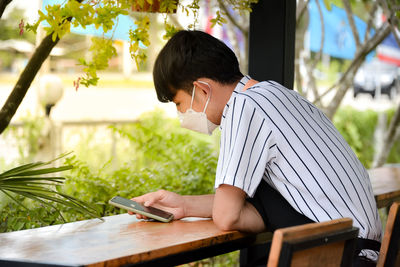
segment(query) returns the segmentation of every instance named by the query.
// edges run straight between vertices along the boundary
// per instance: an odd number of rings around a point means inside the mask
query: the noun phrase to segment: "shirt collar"
[[[241,93],[242,92],[245,85],[250,79],[251,81],[251,77],[247,75],[245,75],[238,83],[235,88],[234,91],[238,93]]]
[[[250,76],[246,75],[239,81],[234,90],[234,92],[240,93],[242,92],[245,85],[251,78]],[[222,117],[221,120],[220,127],[219,127],[222,131],[222,125],[225,118],[227,112],[229,108],[229,104],[232,100],[234,93],[233,93],[225,107],[223,111]]]

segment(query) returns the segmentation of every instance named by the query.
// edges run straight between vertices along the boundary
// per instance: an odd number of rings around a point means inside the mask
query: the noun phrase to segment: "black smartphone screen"
[[[171,213],[152,207],[146,207],[132,200],[117,196],[113,197],[110,201],[111,204],[119,204],[118,206],[129,210],[129,207],[133,211],[141,211],[147,213],[152,214],[165,219],[168,220],[172,219],[173,215]]]

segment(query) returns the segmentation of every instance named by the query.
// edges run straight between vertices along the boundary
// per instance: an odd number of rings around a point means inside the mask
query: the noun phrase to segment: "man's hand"
[[[214,195],[193,195],[182,196],[178,194],[168,191],[164,190],[160,190],[155,192],[150,193],[137,197],[131,199],[145,206],[150,206],[161,209],[170,213],[174,214],[174,219],[177,220],[186,217],[200,217],[211,218],[212,214],[213,203]],[[138,219],[147,219],[144,215],[135,214]],[[127,212],[132,215],[135,213]]]
[[[150,206],[172,213],[174,215],[174,219],[177,220],[185,217],[185,204],[184,197],[175,193],[169,191],[163,190],[158,190],[158,191],[147,194],[137,197],[131,199],[147,207]],[[135,214],[138,219],[148,219],[147,217],[139,214]],[[127,212],[133,216],[134,212]]]

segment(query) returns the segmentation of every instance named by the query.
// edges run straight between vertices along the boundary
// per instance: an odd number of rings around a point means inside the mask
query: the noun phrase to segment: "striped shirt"
[[[215,187],[224,184],[235,186],[246,192],[249,197],[253,196],[262,178],[274,188],[300,213],[317,222],[346,217],[352,218],[354,226],[359,227],[359,236],[380,241],[381,237],[381,224],[368,174],[350,147],[328,118],[316,107],[297,93],[273,81],[260,82],[243,92],[244,85],[251,77],[245,76],[237,85],[224,109],[220,126],[221,132],[220,151],[216,175]]]

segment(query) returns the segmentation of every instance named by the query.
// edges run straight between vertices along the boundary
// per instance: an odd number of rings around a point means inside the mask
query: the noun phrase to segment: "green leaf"
[[[97,210],[91,205],[73,197],[65,194],[53,189],[58,184],[63,184],[65,178],[60,176],[41,176],[73,169],[73,165],[66,165],[58,167],[46,167],[55,161],[69,154],[69,153],[60,156],[55,159],[48,162],[40,162],[25,164],[21,166],[11,169],[0,174],[0,190],[18,205],[26,209],[28,208],[12,194],[20,195],[38,202],[49,208],[55,209],[59,214],[58,216],[64,219],[60,211],[54,204],[55,203],[68,207],[81,213],[102,219],[98,214]]]
[[[22,177],[23,176],[29,176],[42,175],[52,173],[60,172],[72,169],[74,167],[70,165],[69,166],[65,166],[54,168],[55,167],[49,168],[45,168],[37,170],[25,170],[6,175],[1,175],[0,177],[5,178],[11,177],[14,176]]]
[[[323,0],[325,6],[327,10],[331,11],[332,9],[331,5],[331,1],[329,0]]]
[[[45,165],[46,164],[42,162],[39,162],[35,163],[31,163],[20,166],[9,170],[0,174],[0,178],[3,177],[11,176],[19,172],[35,168],[41,166]]]

